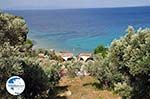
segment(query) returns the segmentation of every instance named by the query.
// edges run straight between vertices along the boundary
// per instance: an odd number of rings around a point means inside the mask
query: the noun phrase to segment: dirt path
[[[104,90],[102,91],[101,91],[92,85],[96,85],[97,83],[97,82],[93,77],[87,76],[82,78],[78,77],[74,78],[64,77],[60,80],[59,86],[60,90],[57,96],[59,96],[61,97],[57,99],[121,99],[120,97],[116,95],[109,91]]]

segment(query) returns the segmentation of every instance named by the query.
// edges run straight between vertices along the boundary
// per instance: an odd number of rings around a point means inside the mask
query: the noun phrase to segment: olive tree
[[[119,40],[114,40],[111,45],[109,49],[108,48],[108,53],[106,57],[98,66],[97,78],[99,79],[102,84],[103,85],[107,85],[107,86],[112,88],[121,95],[124,97],[122,98],[145,99],[149,99],[150,97],[150,29],[146,28],[147,29],[140,29],[137,31],[136,31],[131,27],[129,27],[125,36],[120,38]]]

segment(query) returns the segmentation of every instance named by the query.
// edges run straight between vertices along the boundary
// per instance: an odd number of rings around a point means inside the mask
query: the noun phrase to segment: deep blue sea
[[[102,44],[106,46],[109,46],[113,39],[117,39],[124,35],[128,26],[131,25],[135,27],[137,29],[140,27],[144,28],[145,27],[150,27],[150,7],[132,7],[128,8],[100,8],[86,9],[54,10],[31,10],[5,11],[7,12],[24,17],[27,23],[30,30],[27,37],[37,42],[34,47],[37,48],[50,48],[55,49],[58,51],[70,51],[75,53],[82,52],[90,52],[99,45]]]

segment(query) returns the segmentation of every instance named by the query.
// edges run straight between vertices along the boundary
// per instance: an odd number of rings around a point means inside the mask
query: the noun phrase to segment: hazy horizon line
[[[83,8],[53,8],[55,9],[49,8],[41,8],[43,9],[34,8],[28,9],[28,8],[14,9],[10,8],[2,9],[0,7],[0,10],[4,11],[5,10],[70,10],[83,9],[111,9],[115,8],[113,9],[118,8],[130,8],[143,7],[150,7],[149,5],[145,5],[147,6],[131,6],[117,7],[97,7],[85,8],[87,7]]]

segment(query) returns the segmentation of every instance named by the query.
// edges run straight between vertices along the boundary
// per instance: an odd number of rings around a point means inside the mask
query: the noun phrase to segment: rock
[[[58,94],[58,96],[63,97],[65,96],[66,97],[73,95],[72,94],[70,90],[67,91],[63,93]]]
[[[66,96],[71,96],[72,94],[70,90],[66,92],[65,93]]]
[[[5,42],[9,42],[11,45],[22,44],[26,41],[28,30],[28,29],[27,25],[25,21],[22,17],[16,16],[6,13],[4,13],[0,12],[0,44],[3,44]]]

